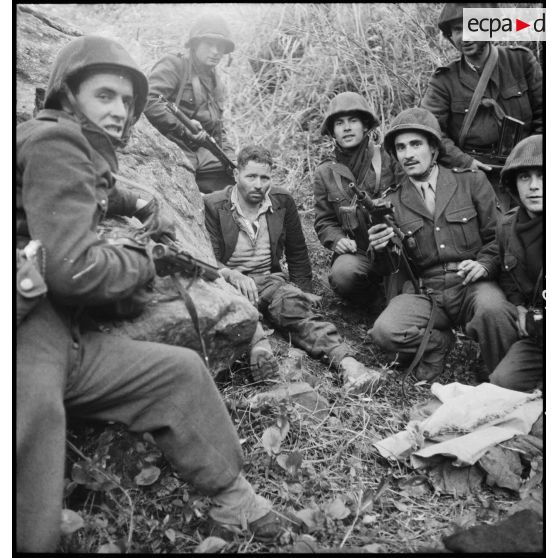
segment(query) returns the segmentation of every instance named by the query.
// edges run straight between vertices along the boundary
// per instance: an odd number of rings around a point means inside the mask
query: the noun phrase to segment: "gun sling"
[[[458,137],[458,147],[463,148],[466,137],[469,131],[477,112],[491,75],[495,68],[498,60],[498,54],[497,47],[490,45],[490,52],[478,83],[473,94],[468,110]]]

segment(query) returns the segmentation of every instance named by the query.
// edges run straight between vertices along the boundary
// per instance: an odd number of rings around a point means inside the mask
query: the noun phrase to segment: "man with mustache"
[[[222,189],[232,182],[232,175],[214,155],[204,147],[199,147],[199,142],[208,134],[213,137],[228,156],[232,159],[232,148],[228,143],[224,132],[222,119],[226,96],[224,85],[216,69],[223,57],[234,50],[235,46],[226,22],[221,16],[214,14],[206,14],[199,17],[192,25],[186,45],[187,52],[166,55],[155,64],[149,76],[149,95],[145,115],[154,127],[182,148],[195,174],[196,183],[203,194]],[[173,102],[198,126],[198,133],[194,135],[170,112],[159,98],[161,96]]]
[[[501,289],[493,280],[497,271],[497,250],[495,242],[496,213],[495,196],[483,173],[469,169],[448,169],[437,164],[438,154],[443,150],[441,130],[435,117],[425,109],[411,108],[400,113],[393,121],[384,141],[386,151],[396,157],[406,176],[399,184],[385,191],[384,198],[393,204],[395,220],[405,237],[404,241],[416,272],[420,292],[416,292],[410,280],[404,283],[401,294],[394,296],[371,330],[372,339],[385,350],[411,356],[415,354],[422,340],[426,339],[424,354],[415,374],[419,380],[432,380],[443,373],[446,356],[454,342],[453,327],[464,326],[465,332],[479,343],[484,364],[492,371],[517,337],[515,325],[515,308],[507,301]],[[378,224],[369,228],[369,239],[373,257],[373,267],[379,273],[390,276],[390,281],[401,285],[400,277],[387,264],[387,249],[394,232],[387,224]],[[432,316],[432,328],[427,327]]]
[[[530,50],[521,46],[496,46],[488,42],[463,42],[463,8],[497,7],[497,4],[447,3],[439,16],[438,26],[444,35],[461,54],[461,58],[435,70],[420,106],[432,112],[437,118],[444,134],[443,143],[445,152],[439,160],[444,166],[480,169],[486,173],[496,193],[502,210],[506,211],[513,202],[507,192],[499,187],[500,172],[505,160],[495,157],[504,115],[523,121],[523,136],[542,133],[543,119],[542,86],[542,69]],[[495,65],[469,129],[463,138],[461,132],[476,88],[485,66],[491,57],[496,57]]]
[[[507,297],[517,307],[517,327],[520,338],[511,348],[490,377],[490,382],[509,389],[528,391],[543,384],[543,342],[544,336],[543,315],[545,304],[543,296],[544,285],[543,266],[543,142],[542,135],[535,135],[521,141],[512,151],[502,172],[502,183],[519,202],[519,207],[509,212],[498,226],[497,237],[499,246],[501,273],[499,282]]]
[[[384,378],[379,372],[368,369],[353,357],[354,352],[342,339],[334,325],[321,319],[312,309],[320,298],[312,294],[312,272],[305,240],[295,202],[288,191],[271,186],[272,160],[270,151],[260,146],[247,146],[239,150],[235,172],[236,184],[222,191],[205,196],[206,227],[209,233],[222,276],[248,298],[277,329],[288,335],[293,344],[303,349],[312,357],[323,359],[339,371],[348,392],[358,393],[376,390]],[[277,372],[278,366],[269,344],[260,328],[260,338],[254,337],[250,358],[252,374],[257,381],[271,377]],[[285,254],[289,277],[282,271],[280,262]]]

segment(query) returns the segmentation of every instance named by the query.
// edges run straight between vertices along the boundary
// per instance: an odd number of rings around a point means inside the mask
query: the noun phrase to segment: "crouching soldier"
[[[308,352],[312,357],[325,359],[340,371],[348,391],[361,392],[376,389],[383,378],[381,374],[370,370],[353,358],[353,352],[343,341],[333,324],[323,321],[313,312],[313,305],[319,298],[311,293],[311,268],[304,236],[294,200],[287,191],[271,186],[272,158],[268,150],[258,146],[247,146],[239,151],[237,161],[238,167],[235,171],[236,184],[220,192],[216,192],[205,197],[206,224],[223,277],[242,292],[270,321],[277,329],[289,335],[293,343]],[[272,374],[277,368],[268,340],[263,339],[254,345],[251,361],[262,379]],[[286,255],[290,282],[281,270],[280,261]]]
[[[424,109],[412,108],[404,111],[396,117],[385,137],[385,149],[397,159],[406,175],[402,182],[385,192],[385,199],[393,203],[394,217],[404,238],[403,242],[411,258],[418,288],[414,289],[410,280],[403,284],[402,293],[392,299],[371,330],[372,338],[385,350],[414,355],[425,337],[424,354],[415,374],[418,379],[431,380],[443,372],[445,359],[454,341],[453,327],[464,326],[465,332],[479,343],[484,362],[491,372],[517,338],[515,323],[515,310],[496,283],[490,280],[497,272],[497,253],[495,239],[496,213],[495,196],[483,173],[464,169],[447,169],[436,163],[441,147],[441,130],[435,117]],[[386,274],[393,272],[386,264],[394,232],[386,223],[370,227],[369,236],[375,266]]]
[[[49,292],[32,307],[27,306],[17,331],[17,403],[16,407],[17,495],[17,547],[19,551],[54,552],[59,538],[64,480],[66,415],[124,423],[132,432],[150,432],[180,476],[201,492],[213,497],[212,518],[218,522],[246,522],[257,536],[278,536],[280,525],[268,502],[257,495],[241,473],[242,454],[237,434],[215,384],[198,354],[188,349],[112,336],[89,328],[88,310],[126,299],[155,276],[155,266],[144,245],[129,241],[110,243],[98,237],[97,226],[106,213],[133,215],[147,205],[132,194],[125,195],[116,188],[111,174],[117,170],[115,146],[123,143],[146,104],[147,80],[121,45],[109,39],[89,36],[78,38],[61,50],[54,64],[47,89],[45,110],[17,127],[17,171],[16,178],[17,246],[29,255],[30,238],[44,246],[44,279]],[[155,233],[173,233],[170,224],[161,221]],[[30,275],[25,275],[18,286],[28,291]]]
[[[360,305],[384,304],[382,277],[374,272],[367,254],[368,246],[368,228],[367,217],[357,203],[354,188],[367,193],[371,198],[377,198],[382,190],[395,184],[392,159],[381,147],[375,146],[371,136],[379,122],[366,101],[361,95],[353,92],[345,92],[333,97],[321,128],[321,134],[334,137],[335,145],[332,156],[322,161],[316,170],[313,183],[315,216],[314,226],[320,242],[328,249],[333,251],[329,280],[332,289],[339,295]]]
[[[497,230],[501,269],[500,283],[507,297],[517,307],[517,327],[520,338],[510,349],[490,377],[491,383],[514,390],[527,391],[541,386],[543,377],[544,298],[543,255],[543,148],[542,135],[534,135],[522,141],[513,149],[502,171],[502,186],[507,188],[512,196],[518,198],[519,206],[505,215]]]
[[[222,189],[233,182],[232,172],[213,154],[199,143],[204,137],[211,136],[231,159],[233,150],[228,143],[223,128],[223,113],[226,96],[224,85],[217,71],[217,67],[224,55],[233,51],[235,47],[228,26],[221,16],[208,14],[201,16],[193,23],[186,44],[186,52],[166,55],[155,64],[149,76],[149,95],[145,115],[154,127],[182,148],[195,174],[196,183],[203,194]],[[160,96],[176,104],[198,129],[194,135],[174,114],[169,111]]]

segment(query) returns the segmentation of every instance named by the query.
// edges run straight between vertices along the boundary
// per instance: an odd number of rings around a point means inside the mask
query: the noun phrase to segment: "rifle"
[[[220,277],[217,267],[213,266],[194,257],[177,243],[165,236],[163,242],[155,244],[152,248],[152,255],[158,275],[162,277],[178,273],[184,273],[195,278],[200,277],[206,280],[213,281]]]
[[[386,253],[392,273],[398,272],[399,266],[399,262],[403,262],[404,267],[410,279],[417,294],[421,292],[417,275],[413,267],[412,260],[408,253],[407,247],[412,248],[415,244],[415,240],[411,237],[407,237],[397,224],[394,215],[393,204],[387,200],[379,199],[372,199],[367,192],[357,189],[354,183],[350,183],[349,187],[356,196],[356,202],[363,210],[368,219],[368,227],[380,224],[385,224],[393,229],[395,236],[391,238],[386,249]]]
[[[160,277],[170,276],[186,307],[192,319],[192,323],[199,340],[202,354],[208,369],[210,365],[206,345],[201,331],[198,314],[192,298],[187,291],[194,279],[198,277],[213,281],[219,277],[218,268],[196,259],[168,236],[164,235],[161,243],[155,244],[152,248],[152,255],[157,273]],[[185,273],[192,276],[191,280],[187,287],[183,286],[178,277],[178,273]]]
[[[208,134],[206,138],[200,142],[198,142],[200,147],[204,147],[214,155],[224,166],[224,167],[232,170],[236,168],[236,164],[229,158],[217,143],[213,137]],[[186,128],[190,134],[194,135],[198,133],[199,131],[190,118],[174,103],[165,98],[164,96],[160,95],[159,97],[159,101],[164,103],[166,107]]]

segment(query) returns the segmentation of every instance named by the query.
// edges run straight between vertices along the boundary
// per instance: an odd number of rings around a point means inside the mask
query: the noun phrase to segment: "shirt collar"
[[[429,176],[423,181],[418,181],[409,176],[411,182],[415,185],[420,193],[422,185],[426,187],[430,185],[435,193],[436,189],[437,181],[439,173],[439,168],[437,164],[435,164],[432,169]]]
[[[231,205],[234,211],[246,219],[239,202],[239,196],[237,184],[233,186],[231,193]],[[263,214],[265,214],[268,210],[273,213],[272,203],[268,191],[265,195],[264,198],[260,204],[258,212],[258,217]]]

